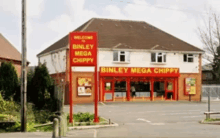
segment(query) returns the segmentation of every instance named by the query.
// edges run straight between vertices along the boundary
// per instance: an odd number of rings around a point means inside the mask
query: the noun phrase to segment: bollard
[[[106,100],[104,95],[104,97],[104,103]]]
[[[143,102],[144,100],[144,96],[142,96]]]
[[[172,94],[171,96],[171,102],[172,100]]]
[[[162,102],[163,100],[163,94],[162,96]]]
[[[115,103],[115,96],[113,96],[113,100]]]
[[[123,100],[125,103],[125,97],[124,95]]]
[[[153,94],[152,101],[154,101],[154,96]]]
[[[135,97],[134,95],[133,101],[135,101]]]
[[[58,116],[59,122],[59,137],[63,136],[62,135],[62,117],[60,116]]]
[[[52,138],[58,138],[59,133],[59,129],[58,122],[59,122],[57,118],[54,118],[53,123],[53,133]]]

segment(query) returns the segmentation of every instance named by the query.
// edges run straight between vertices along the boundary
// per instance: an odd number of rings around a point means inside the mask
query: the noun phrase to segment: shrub
[[[75,122],[90,122],[94,120],[94,114],[92,114],[88,112],[84,113],[80,112],[78,113],[73,115],[73,118]],[[68,113],[67,120],[69,120],[69,115]]]
[[[15,68],[12,64],[11,62],[2,62],[0,68],[0,90],[4,99],[9,100],[10,100],[11,96],[13,98],[15,96],[16,92],[18,89],[17,89],[19,85],[17,74]]]

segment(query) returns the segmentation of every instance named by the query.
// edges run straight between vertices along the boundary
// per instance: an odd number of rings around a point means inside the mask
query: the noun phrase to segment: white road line
[[[105,106],[107,105],[102,102],[99,102],[103,105]]]
[[[97,130],[95,128],[94,133],[94,138],[97,138]]]
[[[152,125],[166,125],[163,123],[149,123]]]
[[[143,119],[144,118],[138,118],[137,120],[143,121],[148,123],[152,122],[151,121]]]

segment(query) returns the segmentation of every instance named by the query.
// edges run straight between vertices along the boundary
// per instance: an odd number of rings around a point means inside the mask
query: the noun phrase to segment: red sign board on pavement
[[[71,33],[70,34],[70,46],[71,62],[71,66],[95,66],[97,63],[97,34],[92,32],[73,32]]]
[[[95,91],[95,101],[94,99],[95,105],[94,112],[95,116],[94,118],[94,122],[99,122],[98,115],[98,90],[97,69],[97,33],[95,32],[71,32],[69,35],[69,56],[70,54],[69,61],[69,75],[70,83],[69,88],[70,94],[69,92],[70,104],[70,115],[69,122],[72,123],[73,123],[73,119],[72,117],[73,113],[72,109],[73,104],[72,99],[72,68],[70,67],[75,66],[94,66],[95,68],[95,85],[94,83]]]

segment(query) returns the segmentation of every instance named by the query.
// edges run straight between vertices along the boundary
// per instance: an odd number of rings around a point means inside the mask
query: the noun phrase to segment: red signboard
[[[155,68],[137,67],[100,67],[100,76],[150,76],[167,77],[178,77],[179,75],[179,69],[177,68]]]
[[[94,122],[99,122],[98,113],[98,85],[97,69],[97,33],[95,32],[71,32],[69,35],[69,56],[70,54],[69,61],[69,73],[70,83],[69,87],[70,93],[69,92],[70,104],[70,115],[69,122],[72,123],[73,123],[73,116],[72,118],[73,113],[72,108],[73,108],[72,95],[73,97],[72,90],[72,66],[94,66],[95,68],[94,79],[95,77],[95,85],[94,83],[95,90],[94,111],[95,116],[94,118]],[[85,95],[86,90],[87,92],[87,96],[90,91],[91,93],[91,86],[88,87],[87,86],[85,91],[85,87],[81,87],[77,90],[80,94],[77,95]]]
[[[71,33],[70,34],[70,48],[71,66],[95,66],[97,63],[97,57],[96,59],[97,51],[97,34],[92,32],[73,32]]]

